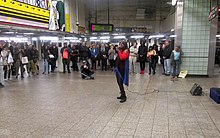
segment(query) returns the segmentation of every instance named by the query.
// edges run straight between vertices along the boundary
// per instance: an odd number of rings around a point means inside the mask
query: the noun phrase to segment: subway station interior
[[[0,0],[0,138],[220,138],[220,25],[219,21],[220,1],[216,0]]]

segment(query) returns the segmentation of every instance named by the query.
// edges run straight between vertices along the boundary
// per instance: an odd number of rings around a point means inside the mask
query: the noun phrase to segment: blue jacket
[[[99,52],[97,48],[94,49],[93,47],[90,51],[92,59],[93,58],[95,57],[96,58],[98,56]]]

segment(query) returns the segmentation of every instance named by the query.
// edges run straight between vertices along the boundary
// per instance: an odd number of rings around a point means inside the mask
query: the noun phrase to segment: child
[[[83,61],[83,65],[81,67],[81,73],[82,79],[94,79],[94,75],[93,77],[94,73],[94,72],[90,70],[88,63],[85,61]]]

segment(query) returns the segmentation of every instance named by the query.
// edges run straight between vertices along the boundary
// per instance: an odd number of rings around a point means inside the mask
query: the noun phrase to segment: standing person
[[[10,78],[11,70],[11,66],[13,63],[13,61],[9,61],[9,60],[13,60],[12,56],[9,49],[7,48],[9,47],[4,46],[2,52],[1,50],[1,55],[3,63],[4,77],[5,81],[8,77],[8,81]]]
[[[84,41],[81,46],[80,44],[79,51],[82,61],[84,61],[88,62],[88,50],[86,46],[86,44]]]
[[[130,46],[130,50],[129,63],[130,73],[136,73],[136,69],[137,55],[138,53],[137,44],[135,41],[131,47]]]
[[[140,64],[140,74],[144,74],[145,69],[145,65],[147,54],[147,47],[145,45],[145,40],[141,39],[140,45],[141,43],[140,47],[139,45],[138,53]]]
[[[22,80],[24,77],[23,75],[24,71],[24,70],[22,62],[22,57],[25,55],[24,50],[24,48],[23,50],[19,44],[17,44],[16,48],[14,50],[14,58],[13,56],[14,60],[15,66],[16,80],[18,77],[19,68],[20,68],[20,72]]]
[[[0,45],[0,53],[1,53],[2,50],[3,50],[3,46],[4,42],[1,42]],[[3,88],[4,86],[1,82],[1,78],[0,80],[0,88]],[[0,55],[0,59],[1,58],[1,54]],[[0,72],[0,74],[1,74],[1,73]]]
[[[101,62],[102,60],[101,64],[102,62],[102,69],[101,67],[102,71],[104,70],[107,71],[107,65],[108,53],[107,49],[104,43],[103,45],[102,43],[101,48],[101,53],[100,51],[101,57]]]
[[[183,54],[183,53],[180,47],[181,46],[176,46],[174,50],[172,52],[170,57],[171,61],[171,66],[173,67],[172,70],[173,68],[171,80],[174,80],[174,78],[177,79],[180,71],[180,65],[182,61],[181,62],[181,58]]]
[[[159,49],[158,54],[160,58],[160,62],[162,66],[163,70],[162,76],[163,75],[165,74],[164,64],[163,53],[164,47],[162,43],[161,42]]]
[[[58,58],[58,48],[57,47],[53,42],[52,45],[49,49],[49,56],[50,54],[54,57],[50,59],[51,61],[51,72],[53,73],[56,67],[56,62]]]
[[[118,85],[120,90],[121,96],[116,98],[119,99],[120,99],[120,103],[121,103],[125,102],[127,98],[125,92],[123,84],[127,85],[128,87],[129,75],[129,51],[127,47],[127,43],[125,42],[121,42],[119,47],[118,48],[118,55],[116,59],[116,65],[115,72],[117,80]]]
[[[77,65],[79,53],[77,48],[76,45],[73,45],[72,48],[72,53],[70,54],[71,58],[73,71],[79,71],[78,65]]]
[[[91,50],[90,49],[91,55],[92,69],[94,72],[96,69],[96,62],[99,52],[98,54],[98,50],[95,44],[93,44]]]
[[[108,52],[108,55],[109,59],[108,57],[110,64],[110,66],[112,70],[112,72],[115,67],[115,59],[116,53],[113,45],[112,44]]]
[[[36,71],[36,70],[33,60],[33,46],[31,45],[30,44],[26,50],[26,54],[28,59],[27,69],[28,73],[28,76],[30,76],[30,72],[32,72],[32,75],[35,75]]]
[[[36,48],[36,46],[33,46],[33,61],[35,70],[35,74],[38,75],[39,75],[39,68],[40,70],[39,65],[39,61],[38,63],[39,57],[39,52]]]
[[[46,74],[46,71],[49,75],[49,64],[48,59],[49,61],[49,56],[48,47],[50,47],[46,44],[42,47],[41,51],[42,49],[42,56],[43,60],[44,70],[42,74]]]
[[[63,69],[63,73],[65,73],[66,69],[66,65],[67,67],[68,73],[72,73],[70,71],[69,63],[70,65],[70,55],[72,52],[70,48],[68,46],[67,48],[67,43],[64,43],[64,47],[60,50],[60,52],[62,55]]]
[[[152,46],[149,47],[149,53],[148,51],[147,56],[149,59],[149,76],[151,73],[151,69],[153,69],[153,74],[155,74],[156,66],[156,59],[157,61],[156,54],[157,56],[156,52]]]
[[[163,54],[164,64],[165,74],[166,76],[170,76],[171,68],[170,62],[170,58],[172,50],[172,48],[169,41],[165,41],[164,49]]]

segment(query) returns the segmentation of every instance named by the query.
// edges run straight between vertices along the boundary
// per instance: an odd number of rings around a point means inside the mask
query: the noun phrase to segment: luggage
[[[195,83],[191,89],[190,92],[193,96],[201,96],[202,94],[202,90],[201,86]]]
[[[210,98],[212,98],[216,103],[220,104],[220,88],[210,88]]]

